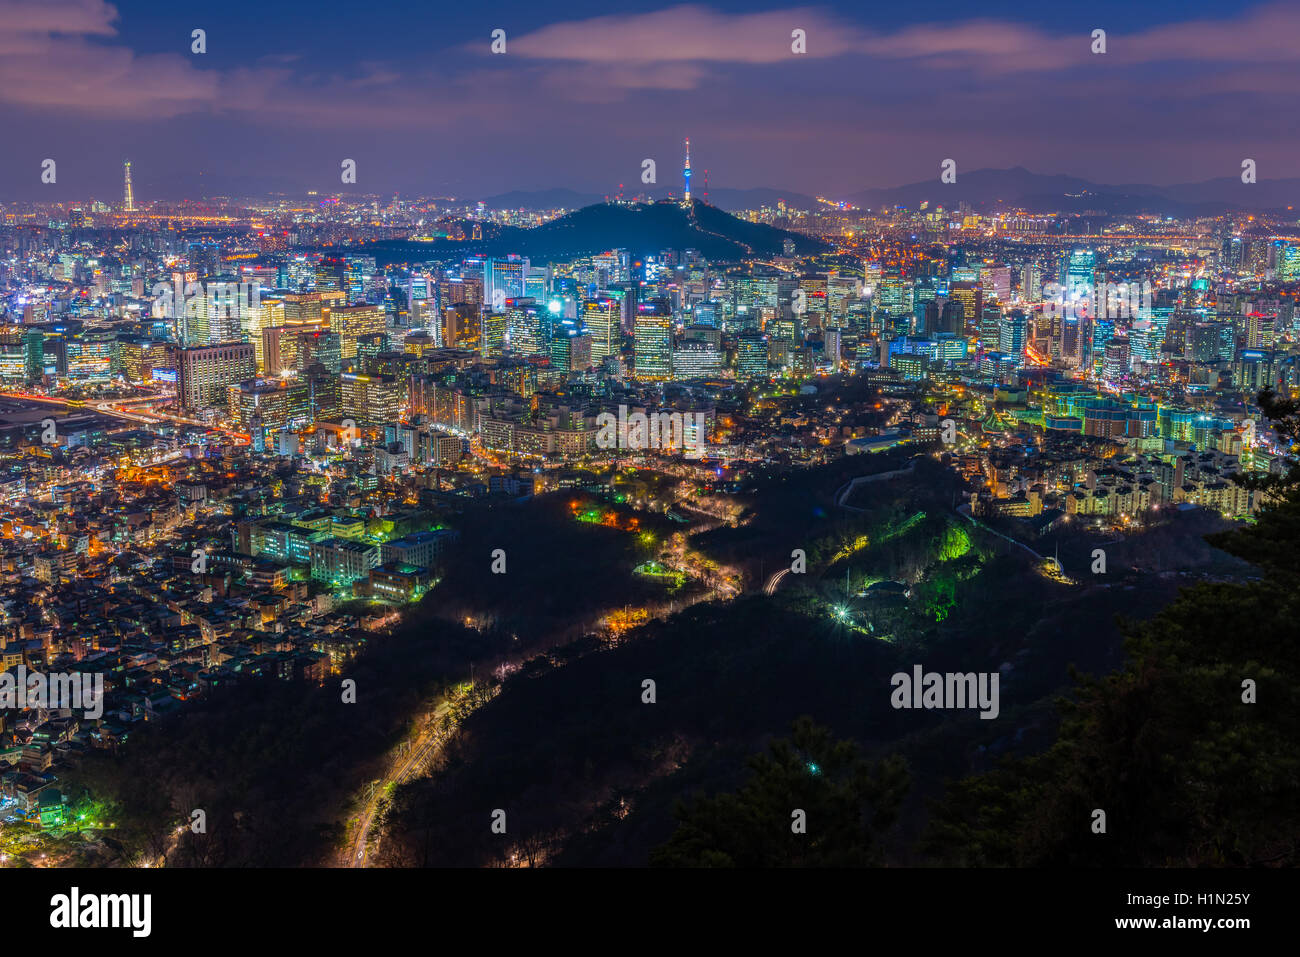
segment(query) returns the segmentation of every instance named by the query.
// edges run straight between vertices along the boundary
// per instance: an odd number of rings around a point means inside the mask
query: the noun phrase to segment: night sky
[[[955,157],[961,170],[1018,166],[1112,183],[1168,184],[1237,175],[1242,157],[1256,158],[1261,179],[1300,176],[1300,3],[1098,0],[1087,3],[947,2],[787,4],[729,0],[697,5],[604,2],[463,4],[278,0],[176,3],[172,0],[0,0],[0,199],[120,200],[121,160],[131,157],[138,199],[309,190],[471,196],[556,186],[603,194],[638,181],[642,158],[656,158],[661,184],[680,180],[681,139],[691,136],[695,169],[709,168],[711,188],[768,186],[833,196],[936,177],[941,159]],[[344,157],[357,160],[358,184],[342,188],[338,168]],[[58,161],[57,185],[40,184],[40,163],[46,156]],[[207,54],[189,53],[194,28],[207,30]],[[790,32],[807,31],[807,55],[790,53]],[[490,54],[490,33],[507,32],[507,54]],[[1106,29],[1108,53],[1092,54],[1090,33]]]

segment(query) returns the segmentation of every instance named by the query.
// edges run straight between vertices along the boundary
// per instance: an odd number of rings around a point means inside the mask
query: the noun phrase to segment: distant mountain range
[[[1100,184],[1073,176],[1037,174],[1020,167],[1002,170],[982,169],[958,174],[956,183],[941,184],[937,167],[933,179],[892,188],[864,190],[847,198],[852,203],[871,208],[890,206],[916,207],[923,201],[950,207],[961,201],[984,210],[997,205],[1022,207],[1040,212],[1061,212],[1162,213],[1169,215],[1205,215],[1238,209],[1261,210],[1282,210],[1289,206],[1300,206],[1300,178],[1278,179],[1243,184],[1239,175],[1162,187],[1148,184]]]
[[[474,254],[489,255],[521,254],[537,262],[561,261],[623,247],[636,256],[657,255],[661,250],[694,248],[711,261],[736,261],[749,256],[780,256],[788,239],[800,256],[825,251],[830,247],[815,239],[762,224],[745,221],[711,205],[693,200],[689,210],[678,203],[618,204],[601,203],[585,207],[534,228],[505,227],[482,223],[482,240],[418,242],[380,242],[365,247],[383,265]]]
[[[1152,213],[1175,216],[1213,215],[1232,210],[1286,210],[1288,206],[1300,209],[1300,178],[1262,180],[1253,184],[1242,184],[1239,174],[1200,182],[1160,186],[1148,184],[1103,184],[1067,175],[1034,173],[1022,167],[957,171],[956,183],[941,184],[937,164],[933,178],[897,187],[868,189],[839,198],[869,209],[897,206],[916,208],[923,202],[950,208],[963,201],[983,211],[1000,206],[1019,207],[1038,212],[1095,213]],[[722,209],[732,210],[774,206],[782,199],[790,206],[807,209],[816,207],[816,199],[791,189],[711,189],[707,201]],[[573,208],[603,201],[605,197],[559,189],[533,192],[519,191],[483,198],[488,207],[540,209]],[[667,189],[652,196],[668,195]]]

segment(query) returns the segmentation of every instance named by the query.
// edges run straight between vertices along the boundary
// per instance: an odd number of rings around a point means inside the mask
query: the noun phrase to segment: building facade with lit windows
[[[255,362],[254,349],[251,344],[233,342],[220,345],[179,349],[177,359],[177,394],[185,410],[201,410],[222,406],[228,402],[228,386],[255,378]]]
[[[673,377],[672,360],[672,321],[670,316],[645,311],[639,313],[636,319],[634,339],[634,377],[639,381],[660,382],[669,381]]]

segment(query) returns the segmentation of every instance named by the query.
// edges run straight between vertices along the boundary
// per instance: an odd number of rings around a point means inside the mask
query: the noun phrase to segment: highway
[[[81,407],[107,415],[142,424],[157,424],[164,421],[173,423],[190,425],[222,433],[246,441],[251,440],[248,435],[237,431],[212,425],[199,420],[169,413],[163,413],[149,407],[146,414],[129,412],[123,407],[127,405],[144,405],[173,399],[171,395],[161,394],[153,396],[106,400],[86,404]],[[1,391],[0,396],[69,407],[74,400],[17,391]]]

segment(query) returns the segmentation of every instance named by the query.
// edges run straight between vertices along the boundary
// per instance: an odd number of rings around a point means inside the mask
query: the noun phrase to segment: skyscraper
[[[507,344],[507,314],[503,307],[499,310],[488,310],[483,313],[481,324],[482,331],[480,351],[483,358],[499,357],[503,355]]]
[[[361,337],[385,332],[386,328],[386,318],[383,308],[376,304],[334,308],[330,313],[330,331],[337,333],[340,337],[341,357],[346,365],[356,359],[358,348],[357,343]]]
[[[524,297],[527,272],[530,265],[529,260],[515,255],[504,258],[488,258],[484,264],[484,305],[491,309],[500,308],[498,304],[503,300],[520,298]]]
[[[1079,314],[1085,311],[1090,316],[1098,313],[1093,302],[1094,296],[1096,257],[1092,250],[1084,249],[1076,249],[1070,255],[1063,268],[1063,275],[1066,301],[1075,305],[1074,313]]]
[[[884,309],[891,317],[901,316],[909,314],[913,311],[914,303],[914,291],[912,283],[897,277],[892,277],[881,281],[876,290],[876,296],[879,307]]]
[[[436,346],[443,346],[442,321],[441,286],[436,274],[420,271],[413,271],[408,278],[407,289],[409,317],[409,328],[429,331]]]
[[[585,371],[591,367],[591,336],[577,333],[577,330],[570,327],[563,327],[552,339],[550,345],[550,355],[553,366],[562,371],[568,372]]]
[[[131,163],[128,159],[124,164],[124,210],[129,213],[135,211],[132,182],[131,177]]]
[[[535,301],[529,298],[519,298],[506,300],[506,327],[505,338],[511,351],[526,355],[535,355],[545,352],[547,343],[543,326],[542,309]]]
[[[178,375],[177,394],[185,411],[206,409],[225,404],[228,398],[228,386],[255,378],[255,359],[253,345],[233,342],[212,346],[201,346],[181,349],[178,353],[177,370]]]
[[[998,346],[999,351],[1014,357],[1017,367],[1024,365],[1024,360],[1027,329],[1027,318],[1024,310],[1014,309],[1001,316],[1000,323]]]
[[[719,349],[712,343],[706,340],[688,339],[681,342],[672,354],[672,362],[673,378],[680,380],[700,379],[718,375],[721,368],[723,356]]]
[[[1103,351],[1102,374],[1105,380],[1111,382],[1118,382],[1129,374],[1130,353],[1128,337],[1120,337],[1106,344]]]
[[[588,300],[584,305],[583,321],[592,338],[592,361],[597,364],[612,355],[617,355],[621,347],[621,307],[619,301],[612,299]]]
[[[634,337],[634,375],[638,381],[666,381],[672,378],[671,316],[656,314],[651,307],[642,306],[636,318]]]

